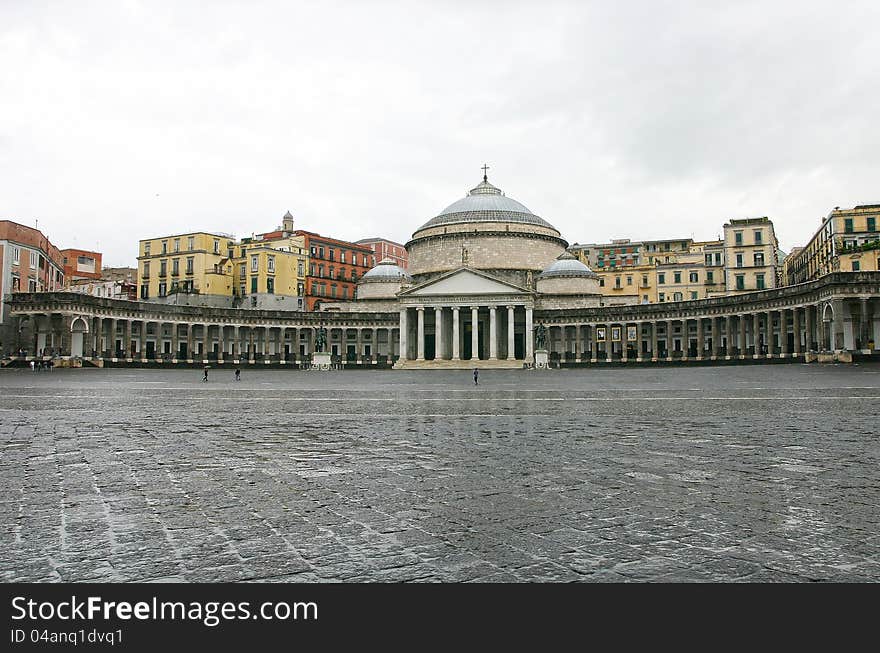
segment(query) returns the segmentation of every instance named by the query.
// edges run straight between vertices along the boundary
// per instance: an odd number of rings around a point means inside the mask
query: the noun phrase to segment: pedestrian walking
[[[478,385],[478,379],[479,373],[478,369],[475,368],[473,374],[474,384],[477,385]]]
[[[32,372],[36,372],[36,366],[35,361],[31,360],[30,363],[30,365]]]
[[[205,365],[204,369],[204,373],[203,382],[207,382],[208,380],[208,371],[209,367]]]
[[[239,368],[236,368],[235,371],[235,377],[234,375],[235,381],[240,381],[241,376],[241,372]]]

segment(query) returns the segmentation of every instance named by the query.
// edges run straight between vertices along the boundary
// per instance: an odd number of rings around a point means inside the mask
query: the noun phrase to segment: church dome
[[[469,192],[467,196],[458,200],[447,207],[436,216],[420,227],[416,232],[435,227],[463,223],[486,222],[504,222],[536,225],[550,229],[555,229],[551,224],[531,212],[526,206],[504,195],[502,191],[490,183],[485,175],[483,181]]]
[[[411,281],[410,275],[396,264],[391,258],[384,258],[381,262],[364,274],[361,280],[362,282],[383,281],[395,282],[402,281],[406,282]]]
[[[598,278],[598,275],[582,262],[570,253],[566,252],[559,257],[552,264],[542,271],[538,278],[543,279],[557,277],[577,277]]]

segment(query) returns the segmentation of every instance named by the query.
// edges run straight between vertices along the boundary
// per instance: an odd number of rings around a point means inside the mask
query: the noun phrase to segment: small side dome
[[[569,252],[566,251],[561,255],[554,262],[538,275],[538,279],[543,279],[561,277],[580,277],[597,279],[598,275],[582,262]]]
[[[411,282],[411,278],[409,274],[395,263],[393,259],[389,258],[385,258],[381,262],[364,274],[360,281],[363,282]]]

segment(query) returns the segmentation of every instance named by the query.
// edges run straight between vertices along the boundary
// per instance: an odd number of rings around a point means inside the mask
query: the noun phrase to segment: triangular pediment
[[[526,290],[517,286],[497,279],[487,274],[467,269],[459,269],[443,276],[403,292],[401,296],[413,297],[417,296],[460,295],[524,294]]]

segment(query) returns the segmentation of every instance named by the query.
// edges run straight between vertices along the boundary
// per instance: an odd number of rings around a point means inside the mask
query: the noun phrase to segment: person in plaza
[[[30,363],[31,370],[35,372],[36,370],[36,366],[35,361],[31,360]]]
[[[473,372],[473,377],[475,386],[476,385],[478,385],[478,379],[479,373],[478,369],[475,368]]]
[[[208,371],[209,367],[206,365],[204,368],[204,373],[203,382],[207,382],[208,380]]]
[[[239,368],[235,369],[234,377],[235,381],[240,381],[241,379],[241,372]]]

